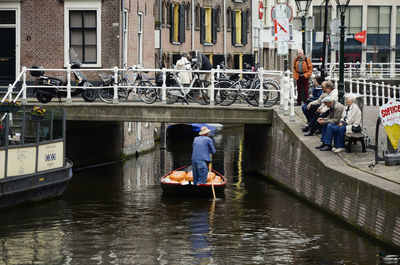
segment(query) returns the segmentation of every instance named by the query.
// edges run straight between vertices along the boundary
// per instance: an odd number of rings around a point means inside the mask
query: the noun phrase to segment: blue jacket
[[[211,161],[211,159],[210,154],[214,154],[216,151],[213,144],[211,139],[207,136],[199,136],[194,139],[193,146],[192,160],[195,161],[193,160]]]
[[[316,87],[313,87],[312,90],[312,94],[311,101],[315,101],[316,100],[321,96],[322,92],[322,90],[320,86],[318,90]]]

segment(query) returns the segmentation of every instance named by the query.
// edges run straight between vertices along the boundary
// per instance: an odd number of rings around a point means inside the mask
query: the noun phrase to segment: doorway
[[[0,10],[0,40],[1,38],[0,47],[0,85],[7,85],[15,81],[16,73],[16,17],[16,10]]]

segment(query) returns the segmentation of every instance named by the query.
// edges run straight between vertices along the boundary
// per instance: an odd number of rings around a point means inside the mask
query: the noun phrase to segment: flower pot
[[[35,122],[39,122],[43,120],[45,116],[31,115],[31,121]]]

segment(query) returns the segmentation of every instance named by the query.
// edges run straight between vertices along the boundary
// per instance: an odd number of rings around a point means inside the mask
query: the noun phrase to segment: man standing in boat
[[[193,181],[194,185],[202,184],[203,183],[207,183],[208,169],[208,163],[211,162],[211,154],[215,154],[216,150],[215,149],[212,141],[210,137],[209,138],[210,130],[206,127],[202,127],[198,137],[195,138],[193,144],[192,163]]]

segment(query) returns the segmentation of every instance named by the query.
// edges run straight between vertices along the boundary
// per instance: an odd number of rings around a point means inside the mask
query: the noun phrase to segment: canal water
[[[75,173],[73,180],[62,198],[7,210],[0,213],[0,264],[214,264],[376,264],[376,254],[380,251],[390,252],[382,246],[323,213],[256,176],[245,175],[243,171],[243,128],[226,128],[215,136],[217,153],[214,158],[213,168],[225,174],[228,182],[224,197],[214,202],[209,199],[183,199],[163,196],[159,183],[160,174],[173,168],[189,163],[191,143],[186,141],[170,143],[166,151],[156,150],[142,156],[111,165],[83,170]]]

